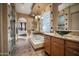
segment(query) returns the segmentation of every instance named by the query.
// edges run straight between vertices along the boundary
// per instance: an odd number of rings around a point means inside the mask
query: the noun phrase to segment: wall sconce
[[[43,19],[43,17],[40,18]]]
[[[35,16],[35,20],[36,19],[40,18],[39,19],[42,17],[39,15]]]
[[[37,15],[36,17],[35,15],[35,19],[38,19]]]
[[[38,18],[40,18],[42,17],[38,15]]]

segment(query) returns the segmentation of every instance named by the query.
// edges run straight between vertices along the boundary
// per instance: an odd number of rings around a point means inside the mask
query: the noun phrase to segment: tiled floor
[[[41,49],[36,51],[34,50],[29,42],[25,42],[27,41],[23,39],[18,39],[18,41],[16,43],[16,56],[45,56],[44,49]]]

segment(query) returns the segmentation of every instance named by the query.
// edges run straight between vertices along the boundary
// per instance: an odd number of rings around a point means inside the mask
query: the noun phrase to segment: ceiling
[[[20,13],[29,14],[36,14],[34,15],[39,14],[49,5],[49,4],[50,3],[16,3],[15,6],[16,12]]]
[[[32,7],[33,3],[16,3],[15,6],[16,12],[20,13],[29,14],[31,13],[32,9]]]
[[[38,3],[36,4],[35,4],[32,10],[32,13],[35,14],[41,14],[41,12],[45,10],[45,8],[50,4],[46,3]]]

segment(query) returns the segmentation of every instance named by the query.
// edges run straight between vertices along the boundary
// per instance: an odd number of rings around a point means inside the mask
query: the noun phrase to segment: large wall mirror
[[[58,21],[58,30],[64,30],[65,23],[65,19],[63,15],[62,15],[57,18],[59,18]]]
[[[57,30],[70,31],[79,31],[79,4],[75,4],[71,6],[64,9],[60,11],[59,10],[58,23]]]

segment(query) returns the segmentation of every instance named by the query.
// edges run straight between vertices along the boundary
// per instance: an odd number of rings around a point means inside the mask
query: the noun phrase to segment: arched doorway
[[[18,20],[17,26],[18,32],[17,30],[18,34],[18,39],[26,39],[27,33],[27,21],[24,17],[20,17]]]

